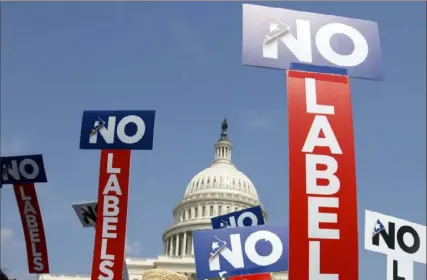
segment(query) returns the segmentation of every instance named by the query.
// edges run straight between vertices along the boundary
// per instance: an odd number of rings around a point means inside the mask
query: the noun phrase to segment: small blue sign
[[[155,116],[155,111],[134,111],[84,111],[82,121],[80,141],[80,149],[118,149],[141,150],[152,150],[153,146],[153,139]]]
[[[211,218],[212,229],[216,229],[228,227],[238,227],[249,226],[264,225],[265,223],[263,214],[261,206],[257,206],[253,207],[234,212],[224,215]]]
[[[281,226],[272,226],[260,225],[262,226],[238,227],[232,227],[219,229],[194,231],[193,236],[194,249],[197,279],[204,279],[242,275],[284,271],[288,270],[288,228]]]
[[[34,155],[30,155],[7,157],[0,157],[1,177],[1,185],[10,184],[37,183],[47,182],[47,179],[43,161],[43,158],[41,154]]]

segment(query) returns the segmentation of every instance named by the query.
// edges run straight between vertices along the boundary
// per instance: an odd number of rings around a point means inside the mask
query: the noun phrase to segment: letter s
[[[98,277],[98,280],[113,280],[114,276],[114,274],[112,270],[110,269],[112,268],[114,264],[112,261],[108,260],[105,260],[100,263],[100,272],[108,276],[104,276],[100,275]]]
[[[34,270],[38,271],[42,271],[44,268],[44,266],[42,262],[42,258],[38,256],[39,257],[34,257],[33,260]]]

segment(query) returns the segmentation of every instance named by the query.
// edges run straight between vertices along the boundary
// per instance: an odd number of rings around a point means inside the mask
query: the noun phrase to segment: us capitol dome
[[[174,224],[165,230],[162,237],[164,249],[163,254],[155,258],[126,258],[130,280],[142,280],[142,275],[146,270],[156,268],[167,270],[187,275],[190,280],[196,280],[194,253],[192,232],[196,230],[212,229],[210,218],[216,216],[259,205],[263,207],[255,187],[249,178],[234,165],[231,158],[233,146],[228,138],[227,131],[228,127],[226,119],[222,124],[220,137],[214,147],[214,159],[209,167],[196,174],[190,181],[184,193],[184,197],[176,206],[173,211]],[[37,277],[41,280],[90,280],[90,275],[78,275],[42,274]],[[272,273],[272,280],[288,280],[287,272]],[[264,218],[268,217],[264,211]]]

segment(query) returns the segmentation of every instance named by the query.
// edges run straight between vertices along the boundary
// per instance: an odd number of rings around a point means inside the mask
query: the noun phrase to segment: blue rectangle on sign
[[[253,207],[234,212],[224,215],[211,218],[212,229],[216,229],[228,227],[238,227],[249,226],[264,225],[265,223],[263,214],[261,206],[257,206]]]
[[[80,141],[80,149],[118,149],[141,150],[152,150],[153,146],[153,139],[155,115],[155,111],[137,111],[131,110],[129,111],[84,111],[82,121]]]
[[[34,183],[38,183],[47,182],[47,179],[42,154],[38,154],[34,155],[30,155],[7,157],[0,157],[1,177],[1,184],[11,184]]]
[[[323,66],[342,68],[347,70],[349,76],[374,80],[382,80],[380,39],[379,35],[378,24],[372,21],[305,12],[248,4],[243,4],[243,65],[283,69],[290,69],[291,63],[302,63]]]
[[[234,227],[210,230],[193,231],[193,239],[197,279],[202,279],[234,276],[238,275],[242,275],[284,271],[288,270],[288,228],[281,226],[272,226],[260,225],[262,226],[240,227]]]

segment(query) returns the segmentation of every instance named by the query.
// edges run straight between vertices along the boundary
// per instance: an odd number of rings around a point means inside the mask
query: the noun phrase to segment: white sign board
[[[426,238],[426,226],[418,224],[401,219],[366,210],[365,213],[365,249],[376,252],[385,254],[396,258],[409,260],[420,263],[426,264],[426,249],[427,245]],[[378,221],[382,222],[384,229],[375,235],[373,235],[374,229]]]
[[[414,280],[414,262],[426,264],[426,226],[421,225],[401,219],[371,211],[365,210],[365,249],[387,255],[387,280]]]
[[[78,217],[83,227],[95,227],[96,223],[96,211],[97,201],[93,201],[89,202],[86,202],[73,204],[72,206]]]

